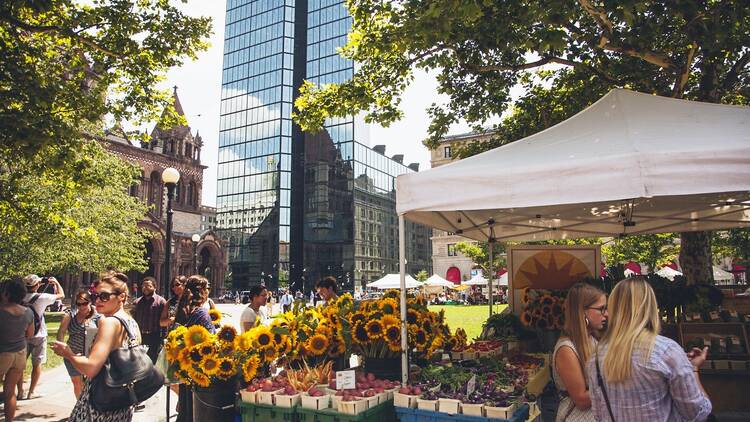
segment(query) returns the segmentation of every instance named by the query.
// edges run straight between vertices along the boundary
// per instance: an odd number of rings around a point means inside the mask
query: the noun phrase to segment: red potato
[[[371,382],[376,380],[376,378],[374,374],[372,373],[368,373],[366,377],[367,377],[367,380]]]

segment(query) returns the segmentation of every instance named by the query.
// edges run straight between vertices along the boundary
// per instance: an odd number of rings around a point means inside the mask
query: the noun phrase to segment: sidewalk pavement
[[[76,402],[73,391],[73,387],[64,365],[60,365],[56,368],[44,371],[36,390],[44,396],[36,399],[19,401],[15,419],[17,421],[61,422],[67,420]],[[134,413],[133,422],[166,422],[166,386],[156,394],[144,403],[145,408]],[[170,420],[174,421],[176,417],[176,410],[177,394],[170,391]],[[0,411],[0,421],[4,420]],[[24,388],[28,392],[28,384]]]

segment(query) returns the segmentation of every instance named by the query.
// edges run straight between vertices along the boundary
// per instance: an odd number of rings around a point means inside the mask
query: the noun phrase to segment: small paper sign
[[[336,371],[336,386],[338,390],[349,389],[356,389],[356,379],[354,370],[350,370],[346,371]]]
[[[473,393],[476,389],[476,375],[473,375],[470,379],[467,384],[467,395],[469,395]]]

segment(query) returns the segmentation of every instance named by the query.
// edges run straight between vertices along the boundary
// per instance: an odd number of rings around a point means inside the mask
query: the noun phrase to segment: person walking
[[[15,416],[17,402],[16,389],[18,382],[22,380],[25,367],[27,348],[27,339],[34,336],[34,315],[31,309],[22,304],[26,294],[26,287],[20,277],[3,282],[3,288],[0,297],[0,323],[4,328],[0,332],[0,378],[3,378],[4,404],[4,411],[5,421],[12,422]]]
[[[208,312],[203,306],[207,300],[209,292],[207,279],[204,276],[194,275],[187,278],[184,290],[178,303],[178,307],[175,319],[175,323],[188,327],[198,325],[202,326],[212,333],[214,333],[215,329]],[[193,418],[192,406],[192,391],[189,385],[181,384],[179,386],[178,411],[177,422],[192,422]]]
[[[75,307],[65,313],[57,334],[57,341],[65,341],[65,335],[68,334],[68,338],[67,343],[75,354],[80,355],[84,355],[85,351],[86,333],[86,329],[97,325],[98,320],[100,316],[96,311],[89,292],[84,290],[77,293],[74,298]],[[73,384],[75,397],[79,399],[83,386],[83,380],[81,374],[69,360],[64,360],[64,364]]]
[[[586,369],[593,408],[597,421],[705,421],[711,412],[712,405],[704,390],[699,378],[699,368],[706,359],[708,348],[694,348],[686,354],[681,346],[673,340],[660,335],[661,323],[655,293],[646,280],[640,276],[621,280],[612,291],[608,301],[609,319],[608,329],[588,360]]]
[[[562,335],[555,346],[552,358],[554,365],[552,369],[553,380],[561,398],[556,415],[556,422],[568,421],[585,422],[594,421],[594,413],[591,407],[591,399],[584,369],[586,363],[593,351],[607,320],[607,299],[605,293],[592,285],[584,283],[577,283],[569,289],[564,305],[565,322]]]
[[[256,285],[251,288],[249,292],[249,303],[242,313],[240,319],[240,324],[241,332],[243,333],[251,329],[256,326],[261,316],[260,309],[265,306],[268,296],[267,289],[262,285]]]
[[[122,273],[110,272],[100,278],[92,297],[95,301],[96,311],[103,316],[98,323],[98,331],[94,340],[88,357],[76,354],[67,343],[57,341],[53,343],[52,348],[55,353],[69,361],[86,379],[81,394],[76,403],[68,420],[70,422],[126,422],[132,420],[133,412],[133,406],[110,411],[98,411],[92,406],[90,398],[90,382],[102,369],[112,351],[136,343],[140,343],[138,325],[127,313],[124,308],[128,295],[128,277]],[[134,334],[134,338],[130,338],[128,331]]]
[[[290,294],[288,290],[286,290],[280,299],[280,302],[279,302],[282,307],[282,312],[287,312],[291,310],[291,305],[293,304],[294,300],[293,296]]]
[[[155,279],[152,277],[145,277],[141,283],[141,290],[142,296],[134,302],[133,311],[133,316],[139,327],[143,344],[148,347],[147,354],[155,364],[162,346],[163,342],[162,328],[160,323],[163,311],[167,304],[166,300],[155,292]]]
[[[42,396],[34,392],[41,376],[41,366],[46,362],[47,338],[47,332],[44,315],[45,309],[56,301],[64,299],[65,295],[64,290],[57,280],[53,277],[49,279],[49,283],[53,286],[54,293],[38,293],[40,283],[42,279],[34,273],[25,277],[24,281],[27,289],[27,293],[24,299],[24,304],[32,309],[36,320],[35,325],[35,333],[33,337],[27,340],[27,359],[30,355],[32,362],[32,367],[31,378],[28,393],[24,398],[23,389],[23,379],[18,380],[18,397],[20,400],[37,398]]]

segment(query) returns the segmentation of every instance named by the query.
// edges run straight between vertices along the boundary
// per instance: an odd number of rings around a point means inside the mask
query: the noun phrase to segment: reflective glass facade
[[[366,127],[351,118],[331,119],[325,123],[325,130],[315,135],[303,134],[290,118],[296,87],[305,79],[321,84],[345,81],[352,76],[355,64],[338,56],[336,49],[344,45],[351,20],[341,0],[228,0],[225,39],[221,111],[217,200],[217,227],[228,244],[228,256],[235,289],[262,281],[274,288],[279,280],[309,289],[321,276],[334,275],[347,290],[360,283],[372,281],[385,273],[397,271],[398,224],[395,212],[395,176],[413,170],[357,142],[365,139]],[[409,272],[429,268],[430,252],[429,229],[408,223]]]

